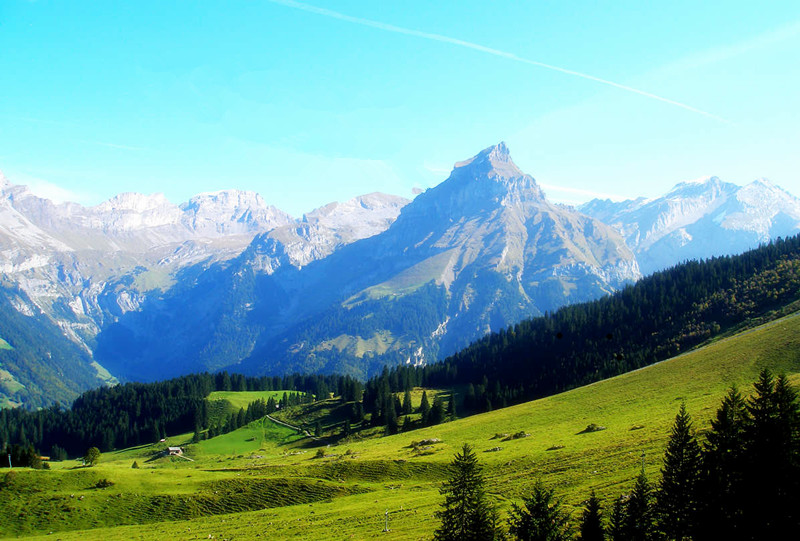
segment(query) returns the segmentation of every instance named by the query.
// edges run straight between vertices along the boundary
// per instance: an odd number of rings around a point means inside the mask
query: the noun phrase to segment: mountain
[[[581,211],[619,229],[628,245],[635,253],[643,273],[648,274],[671,266],[681,261],[740,253],[775,238],[789,236],[800,232],[800,200],[763,178],[742,187],[722,181],[715,176],[697,181],[680,183],[662,197],[649,200],[642,198],[620,202],[595,199],[579,207]]]
[[[449,178],[403,207],[397,219],[382,233],[342,246],[326,257],[301,265],[293,241],[310,238],[324,216],[328,219],[342,209],[334,208],[305,216],[303,225],[259,235],[237,259],[211,267],[192,278],[192,287],[175,288],[139,312],[127,314],[98,337],[97,355],[113,372],[127,378],[155,378],[204,369],[226,369],[260,374],[293,371],[340,372],[365,377],[388,363],[432,361],[493,330],[566,304],[603,296],[640,277],[633,255],[613,228],[573,210],[551,204],[533,178],[518,170],[502,142],[455,166]],[[166,322],[173,338],[165,345],[158,333]]]
[[[2,280],[0,287],[0,408],[24,405],[29,408],[46,407],[58,400],[65,405],[70,403],[81,391],[117,381],[106,370],[92,359],[91,352],[68,338],[60,327],[44,314],[27,296],[24,292]]]
[[[288,263],[298,267],[325,256],[341,246],[385,229],[408,201],[400,197],[371,194],[318,209],[298,220],[268,204],[257,193],[232,190],[200,194],[180,205],[174,205],[161,194],[124,193],[94,207],[85,207],[75,203],[57,204],[33,194],[24,186],[14,185],[0,173],[0,274],[3,283],[19,291],[14,298],[25,299],[12,305],[35,312],[60,329],[61,334],[77,345],[100,370],[102,382],[108,379],[102,367],[92,359],[98,333],[127,313],[138,311],[147,300],[175,287],[186,277],[198,274],[204,269],[237,258],[254,238],[275,231],[275,238],[281,238],[290,256]],[[95,386],[99,382],[81,376],[81,383],[72,392]],[[14,386],[22,393],[12,399],[18,401],[30,396],[24,387]],[[19,344],[23,339],[6,335],[5,340]],[[68,400],[67,395],[58,395],[60,400]]]

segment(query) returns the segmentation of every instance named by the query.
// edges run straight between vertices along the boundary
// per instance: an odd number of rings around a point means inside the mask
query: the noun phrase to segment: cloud
[[[705,116],[724,123],[731,123],[730,121],[710,113],[680,102],[632,87],[581,72],[521,57],[509,52],[484,46],[479,44],[450,37],[439,34],[419,31],[358,17],[351,16],[335,11],[291,0],[266,0],[271,3],[363,26],[379,29],[385,31],[453,45],[473,50],[517,62],[558,72],[609,86],[631,93],[662,102]]]
[[[146,151],[151,149],[143,147],[119,144],[110,142],[106,142],[89,140],[85,140],[77,139],[76,142],[101,146],[117,149],[136,151]]]
[[[590,198],[609,199],[613,201],[622,201],[628,198],[619,195],[593,191],[576,188],[566,187],[543,183],[537,183],[547,191],[548,196],[552,197],[554,201],[569,203],[571,204],[584,202]],[[573,196],[583,196],[578,199],[572,199],[568,200],[555,194],[567,194]]]
[[[95,194],[70,190],[39,178],[24,175],[16,180],[26,186],[30,192],[39,197],[51,200],[55,203],[74,202],[89,206],[101,198]]]
[[[668,64],[660,70],[665,72],[695,69],[734,58],[747,53],[772,46],[787,40],[800,36],[800,21],[794,21],[737,43],[713,48],[687,56],[673,63]]]
[[[448,167],[427,162],[423,162],[423,167],[425,170],[434,174],[443,174],[448,175],[452,171],[452,167]]]

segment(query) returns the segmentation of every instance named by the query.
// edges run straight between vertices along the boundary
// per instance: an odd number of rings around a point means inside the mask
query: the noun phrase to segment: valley
[[[652,483],[657,479],[671,423],[681,403],[685,403],[701,438],[727,389],[734,384],[747,395],[761,368],[787,374],[796,386],[800,381],[800,366],[795,353],[800,347],[800,317],[793,314],[712,343],[658,364],[551,397],[392,436],[343,439],[326,446],[262,418],[227,434],[193,444],[190,435],[170,436],[166,442],[103,453],[100,463],[92,468],[76,467],[74,461],[52,464],[52,470],[16,470],[2,481],[2,515],[14,519],[3,522],[1,535],[35,537],[53,530],[62,539],[151,539],[155,536],[178,539],[213,538],[303,537],[308,539],[349,538],[428,538],[437,522],[433,515],[442,500],[438,490],[453,454],[464,442],[473,445],[485,470],[489,495],[506,511],[512,502],[520,500],[538,479],[556,490],[576,516],[590,490],[595,490],[608,510],[613,498],[630,487],[643,462]],[[178,458],[153,458],[153,453],[169,445],[181,445],[192,462]],[[212,397],[238,405],[265,396],[233,392]],[[382,533],[385,510],[389,510],[390,533]],[[106,488],[93,488],[104,478],[114,483]],[[605,430],[584,432],[589,424],[601,425]],[[518,440],[508,437],[517,433],[527,434]]]

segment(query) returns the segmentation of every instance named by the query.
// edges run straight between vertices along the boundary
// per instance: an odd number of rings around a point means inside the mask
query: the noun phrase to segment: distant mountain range
[[[376,193],[324,206],[296,219],[265,202],[258,194],[232,190],[198,195],[177,206],[160,195],[122,194],[92,208],[73,203],[55,204],[0,176],[0,295],[17,313],[0,315],[0,338],[16,349],[0,348],[0,401],[43,406],[61,368],[48,355],[24,354],[26,338],[18,330],[26,317],[37,328],[45,321],[60,332],[43,332],[42,351],[59,351],[70,366],[70,382],[49,398],[67,400],[78,390],[118,379],[152,380],[189,372],[227,369],[259,375],[298,371],[339,372],[365,377],[392,363],[425,363],[454,352],[488,332],[566,304],[600,297],[652,271],[689,259],[739,252],[771,238],[800,232],[800,200],[763,180],[741,188],[712,177],[702,182],[680,184],[662,198],[620,202],[594,200],[576,209],[550,203],[533,178],[516,168],[503,142],[455,165],[449,179],[409,201],[403,198]]]
[[[288,371],[342,372],[365,377],[389,362],[425,363],[460,348],[487,332],[568,303],[598,297],[640,277],[633,255],[613,229],[576,211],[550,204],[532,177],[521,172],[510,159],[507,148],[501,143],[456,166],[449,178],[403,207],[397,219],[382,233],[346,245],[304,266],[294,259],[279,230],[258,236],[239,257],[225,265],[210,266],[187,285],[176,287],[136,312],[130,312],[99,334],[96,356],[111,372],[125,378],[172,375],[198,369],[225,369],[254,373],[282,373]],[[167,342],[152,339],[162,328],[169,328],[172,339]]]
[[[662,197],[650,200],[642,198],[617,202],[595,199],[577,208],[582,212],[617,228],[636,256],[643,273],[648,274],[671,266],[681,261],[740,253],[775,238],[793,235],[800,232],[800,200],[766,179],[759,179],[743,187],[722,181],[716,177],[711,177],[698,181],[680,183]]]

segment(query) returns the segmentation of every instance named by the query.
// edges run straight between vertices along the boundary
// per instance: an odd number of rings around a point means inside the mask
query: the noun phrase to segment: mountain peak
[[[10,183],[3,173],[4,172],[0,171],[0,189],[10,186]]]
[[[502,141],[496,145],[487,148],[483,152],[488,152],[488,159],[492,161],[505,162],[511,162],[509,150],[507,146],[504,141]]]
[[[143,212],[161,208],[174,206],[166,198],[163,193],[156,193],[148,195],[134,192],[125,192],[117,195],[95,207],[101,211],[124,211]]]
[[[715,198],[734,194],[739,188],[739,186],[722,180],[716,176],[708,176],[692,180],[681,182],[675,185],[665,196],[667,198],[684,198],[707,197]]]
[[[486,148],[473,157],[465,161],[457,162],[454,166],[453,174],[460,170],[467,170],[476,176],[486,175],[491,178],[509,179],[521,177],[525,175],[514,163],[511,159],[509,149],[503,141],[496,145]]]
[[[776,187],[769,179],[762,177],[753,181],[751,184],[759,186],[762,186],[766,188],[774,188]],[[3,174],[1,173],[0,173],[1,176]]]

